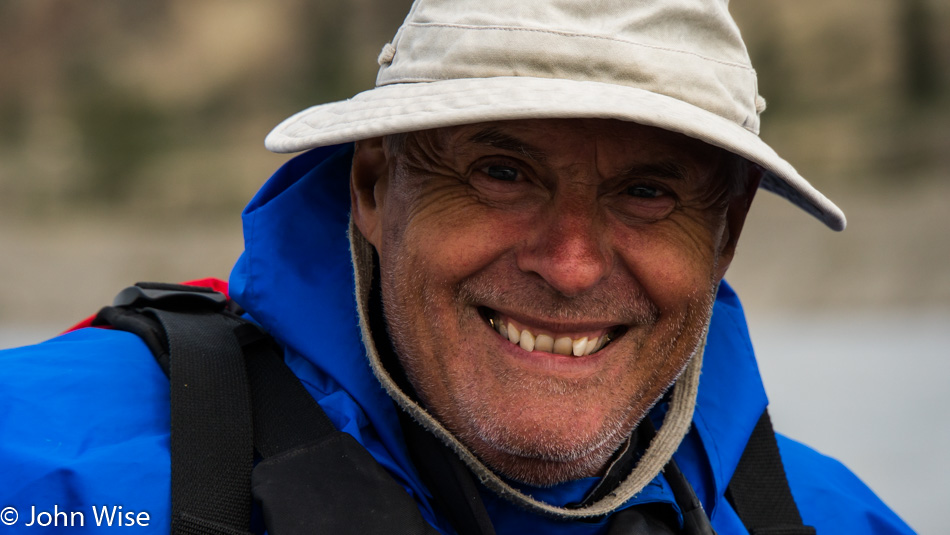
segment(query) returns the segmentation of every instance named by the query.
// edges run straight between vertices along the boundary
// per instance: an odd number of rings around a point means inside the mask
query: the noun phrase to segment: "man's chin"
[[[560,434],[549,429],[539,435],[533,435],[529,432],[506,432],[496,427],[484,433],[459,437],[488,466],[498,474],[515,481],[541,487],[545,487],[571,480],[600,475],[614,453],[622,444],[629,433],[615,426],[609,426],[592,432],[584,433],[578,429],[565,427]]]
[[[497,451],[481,453],[477,450],[474,452],[482,458],[483,462],[498,474],[514,481],[538,487],[548,487],[564,482],[599,475],[612,455],[612,450],[603,449],[574,459],[552,460],[534,456],[523,456]]]

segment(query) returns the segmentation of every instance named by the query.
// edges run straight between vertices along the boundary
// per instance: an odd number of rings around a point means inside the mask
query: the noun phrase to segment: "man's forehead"
[[[519,156],[540,163],[545,163],[569,153],[576,153],[587,148],[592,154],[600,150],[607,150],[632,160],[652,159],[659,160],[678,160],[685,164],[689,161],[715,165],[726,151],[690,137],[663,129],[620,120],[579,118],[575,119],[540,119],[493,121],[446,127],[412,133],[408,136],[420,136],[425,139],[425,143],[447,152],[493,149]]]

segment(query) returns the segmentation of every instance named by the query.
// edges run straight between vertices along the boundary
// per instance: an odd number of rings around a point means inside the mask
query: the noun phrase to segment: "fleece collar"
[[[231,274],[231,295],[287,349],[287,361],[325,408],[331,405],[324,399],[344,394],[359,404],[362,427],[372,429],[372,436],[356,437],[389,469],[397,473],[415,496],[428,494],[414,470],[405,446],[394,405],[374,374],[361,338],[349,244],[349,173],[352,156],[352,144],[315,149],[290,160],[262,188],[243,212],[245,250]],[[727,283],[721,284],[708,334],[702,373],[691,429],[673,456],[711,514],[719,502],[753,428],[767,403],[738,298]],[[667,500],[650,489],[666,487],[661,474],[641,493],[627,501],[627,505],[647,501]],[[566,484],[562,498],[545,488],[546,501],[577,502],[576,489],[591,485]],[[661,404],[652,416],[659,419],[670,407]]]

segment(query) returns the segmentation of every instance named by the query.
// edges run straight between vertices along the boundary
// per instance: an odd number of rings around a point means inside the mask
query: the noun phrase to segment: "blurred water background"
[[[281,0],[267,3],[245,0],[85,3],[66,0],[6,0],[0,3],[0,348],[45,340],[106,304],[119,289],[138,280],[178,281],[211,276],[225,278],[242,247],[239,211],[264,180],[286,157],[264,151],[261,139],[279,120],[311,104],[347,97],[372,85],[379,48],[391,37],[410,3],[406,0]],[[763,137],[848,213],[849,229],[837,235],[767,192],[757,198],[728,278],[743,297],[777,429],[844,461],[920,533],[945,533],[942,508],[950,496],[950,394],[946,385],[950,370],[950,2],[943,0],[732,0],[731,6],[747,41],[769,107],[763,116]]]

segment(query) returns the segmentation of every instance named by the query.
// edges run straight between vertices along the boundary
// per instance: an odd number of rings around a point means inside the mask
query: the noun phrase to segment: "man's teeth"
[[[606,334],[599,337],[589,339],[585,337],[574,339],[567,337],[555,338],[548,334],[540,334],[536,335],[527,329],[520,330],[510,322],[506,324],[496,319],[490,319],[490,323],[499,334],[526,351],[541,351],[570,356],[580,356],[589,355],[603,348],[609,340]]]
[[[532,333],[526,329],[521,331],[520,338],[520,347],[526,351],[533,351],[535,347],[536,340]],[[511,324],[509,324],[509,330],[512,328]]]

